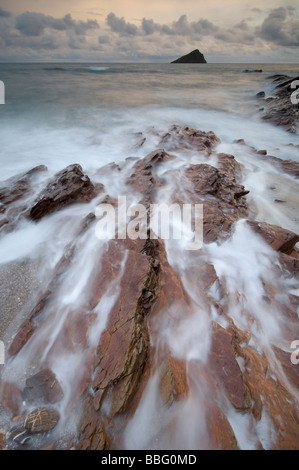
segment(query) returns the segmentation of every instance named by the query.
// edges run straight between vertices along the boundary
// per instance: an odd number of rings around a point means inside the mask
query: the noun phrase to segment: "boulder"
[[[34,410],[27,415],[25,419],[24,426],[26,430],[33,434],[43,433],[50,431],[55,428],[55,427],[59,421],[60,417],[59,412],[52,408],[41,407]]]
[[[45,403],[49,403],[53,404],[59,402],[63,397],[63,392],[61,386],[52,370],[50,369],[44,369],[36,374],[30,377],[26,380],[26,384],[23,393],[23,397],[24,401],[28,402],[41,401]]]

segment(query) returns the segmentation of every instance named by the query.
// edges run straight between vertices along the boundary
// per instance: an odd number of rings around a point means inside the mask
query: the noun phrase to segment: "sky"
[[[195,49],[200,49],[208,62],[234,62],[253,63],[298,62],[299,54],[299,0],[117,0],[0,0],[0,62],[31,62],[40,61],[59,62],[63,61],[74,62],[168,62]]]

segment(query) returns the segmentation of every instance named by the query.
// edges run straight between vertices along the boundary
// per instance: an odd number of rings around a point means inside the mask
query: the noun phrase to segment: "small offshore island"
[[[207,62],[203,54],[197,49],[196,49],[191,52],[171,62],[172,63],[207,63]]]

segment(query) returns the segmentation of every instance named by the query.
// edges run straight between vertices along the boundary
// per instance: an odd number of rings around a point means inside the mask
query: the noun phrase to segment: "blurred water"
[[[299,66],[292,64],[208,64],[204,65],[158,64],[60,64],[0,64],[0,78],[6,85],[6,104],[0,107],[0,163],[2,180],[41,164],[48,165],[50,175],[72,163],[80,163],[94,182],[101,181],[111,196],[116,197],[128,193],[124,174],[96,174],[99,168],[110,162],[121,162],[130,156],[142,157],[161,146],[157,132],[164,133],[173,124],[185,125],[205,131],[213,130],[221,140],[215,151],[232,153],[243,166],[243,185],[251,191],[247,198],[251,217],[298,231],[298,182],[263,160],[250,148],[263,149],[280,158],[298,160],[299,137],[261,121],[255,94],[262,89],[271,94],[271,81],[266,78],[276,73],[283,73],[293,76],[299,75]],[[128,448],[207,448],[206,418],[211,391],[200,375],[200,366],[206,362],[210,348],[210,327],[212,319],[225,327],[225,321],[211,308],[210,312],[203,307],[195,279],[188,275],[193,266],[202,264],[201,254],[186,252],[180,243],[168,240],[166,247],[169,263],[178,274],[189,299],[188,307],[175,304],[152,325],[153,349],[164,346],[175,356],[192,364],[188,378],[190,392],[187,399],[169,409],[164,408],[158,389],[158,370],[154,372],[145,389],[135,414],[126,429],[123,445]],[[96,266],[100,265],[102,255],[107,248],[106,242],[97,240],[93,229],[89,229],[79,238],[69,271],[61,280],[50,310],[45,312],[45,321],[16,358],[12,358],[6,368],[6,378],[21,385],[33,368],[52,367],[63,387],[65,395],[58,407],[62,416],[58,431],[64,433],[70,419],[67,410],[77,384],[82,378],[117,297],[126,259],[125,254],[120,264],[119,273],[93,311],[97,318],[88,334],[88,350],[69,351],[63,339],[65,326],[83,312]],[[211,244],[206,250],[206,259],[213,263],[217,275],[226,282],[229,314],[238,327],[250,330],[253,348],[264,347],[271,352],[271,344],[286,346],[279,309],[268,312],[264,296],[263,278],[276,285],[286,297],[295,287],[290,281],[278,279],[271,272],[276,254],[240,221],[235,226],[230,239],[221,245]],[[97,200],[85,205],[75,205],[53,214],[37,223],[22,221],[12,233],[0,237],[0,264],[27,258],[40,259],[40,278],[45,287],[66,248],[77,236],[82,218],[95,209]],[[265,413],[253,432],[248,418],[226,407],[226,415],[236,435],[240,448],[257,448],[257,435],[266,448],[270,447],[272,440],[271,420]],[[191,163],[203,163],[205,156],[198,153],[177,151],[177,160],[163,167],[165,185],[157,195],[164,200],[175,191],[175,172]],[[171,439],[160,436],[171,422],[175,431]],[[245,317],[235,301],[237,296],[243,299],[242,308],[249,313]],[[263,69],[263,73],[241,73],[247,69]],[[81,414],[79,408],[72,416],[75,425]],[[147,138],[141,147],[136,146],[141,134]],[[244,138],[248,147],[233,141]],[[139,200],[132,189],[129,198]],[[285,200],[285,204],[276,204],[275,199]],[[211,296],[217,297],[217,292],[211,291]]]

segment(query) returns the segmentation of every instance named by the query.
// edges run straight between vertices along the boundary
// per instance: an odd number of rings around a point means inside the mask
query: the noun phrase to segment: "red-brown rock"
[[[287,254],[291,252],[296,244],[299,240],[299,236],[293,232],[276,225],[272,225],[265,222],[247,221],[248,225],[266,241],[274,250],[282,252]]]
[[[24,426],[26,430],[34,434],[47,432],[53,429],[57,424],[60,418],[58,411],[52,408],[41,407],[34,410],[26,416]]]
[[[41,401],[45,403],[49,403],[53,404],[59,402],[63,397],[63,392],[61,386],[52,370],[50,369],[44,369],[39,372],[26,380],[26,385],[23,392],[23,398],[26,402]]]
[[[47,186],[41,195],[39,196],[37,201],[30,211],[30,217],[34,220],[39,220],[54,211],[73,203],[89,202],[96,194],[94,186],[87,175],[83,173],[81,165],[75,164],[67,167],[63,170],[56,174],[52,181]]]
[[[164,403],[170,405],[175,401],[186,398],[188,391],[187,378],[186,373],[185,366],[182,361],[174,358],[169,355],[168,354],[162,363],[160,371],[160,379],[159,388],[161,397]]]
[[[18,388],[16,384],[8,382],[0,382],[0,407],[5,407],[3,408],[14,416],[19,413],[22,402],[22,391]]]
[[[235,356],[232,334],[219,326],[214,326],[212,333],[212,339],[210,356],[209,361],[209,365],[215,377],[216,377],[219,388],[223,388],[226,395],[229,400],[236,409],[240,411],[245,411],[249,409],[251,405],[251,402],[247,387],[244,383],[241,371]]]
[[[8,350],[8,355],[12,356],[18,353],[20,350],[27,342],[30,338],[34,332],[35,329],[33,323],[29,320],[25,320],[21,326],[13,341],[10,346]]]

